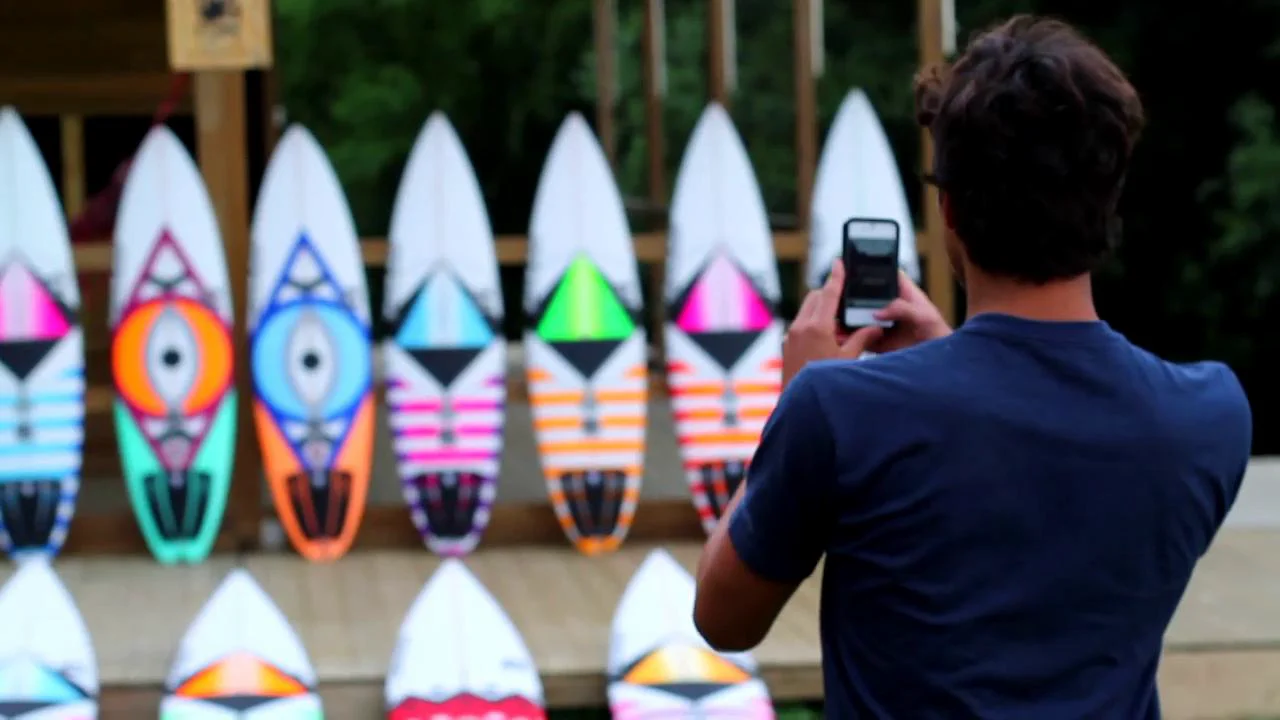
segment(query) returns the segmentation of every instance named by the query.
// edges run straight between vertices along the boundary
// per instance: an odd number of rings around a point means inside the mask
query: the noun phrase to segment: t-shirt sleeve
[[[1220,450],[1221,455],[1216,465],[1222,470],[1213,489],[1213,498],[1216,527],[1220,527],[1237,499],[1251,457],[1253,420],[1249,400],[1237,377],[1229,367],[1215,363],[1219,376],[1209,426],[1213,428],[1220,437],[1216,445]]]
[[[812,574],[825,549],[833,516],[830,499],[835,480],[834,444],[829,424],[820,407],[812,371],[806,370],[797,375],[782,394],[763,431],[760,443],[748,469],[745,495],[729,521],[729,537],[738,555],[753,572],[769,580],[784,583],[798,583]]]

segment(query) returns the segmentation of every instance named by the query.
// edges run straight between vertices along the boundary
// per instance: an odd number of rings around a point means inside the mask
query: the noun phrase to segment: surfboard
[[[403,494],[414,523],[431,551],[447,556],[463,555],[474,549],[487,525],[496,490],[503,436],[506,389],[506,346],[501,331],[504,308],[493,235],[478,182],[459,138],[443,112],[430,115],[414,145],[404,171],[391,218],[384,309],[392,333],[383,346],[390,422]]]
[[[817,287],[824,282],[834,260],[842,256],[844,222],[852,217],[885,218],[895,220],[900,227],[899,264],[918,282],[920,275],[914,226],[893,150],[872,105],[863,90],[854,89],[846,95],[831,125],[816,172],[811,213],[810,247],[805,277],[810,287]]]
[[[639,497],[643,469],[647,391],[646,340],[640,315],[642,302],[634,246],[619,193],[602,150],[582,116],[573,112],[562,122],[544,164],[534,200],[525,291],[525,311],[530,321],[524,341],[530,400],[536,440],[550,498],[563,531],[582,553],[594,554],[619,548],[631,525]]]
[[[160,720],[187,720],[199,718],[270,720],[322,720],[322,703],[316,691],[316,676],[303,645],[281,611],[245,569],[232,570],[212,594],[183,635],[165,684],[159,712]]]
[[[671,211],[665,288],[667,373],[676,433],[694,504],[709,534],[743,477],[780,390],[782,325],[776,312],[780,291],[777,267],[765,206],[746,151],[726,111],[714,102],[705,109],[688,142],[677,177]]]
[[[749,653],[716,653],[700,637],[692,621],[695,591],[694,579],[665,550],[657,549],[650,553],[628,583],[613,617],[608,663],[608,700],[613,720],[646,720],[652,718],[717,717],[759,720],[775,718],[767,688],[759,676],[757,665]]]
[[[81,470],[84,408],[84,356],[78,285],[64,219],[58,197],[39,150],[16,110],[0,107],[0,546],[11,556],[57,553],[64,542],[75,507]]]
[[[129,498],[150,552],[162,563],[201,562],[208,556],[219,530],[230,486],[236,425],[235,360],[231,331],[234,320],[224,253],[216,216],[197,167],[179,139],[166,126],[157,126],[148,133],[137,153],[123,189],[116,223],[109,320],[112,332],[112,369],[117,395],[114,407],[116,431]]]
[[[0,718],[28,720],[91,720],[97,717],[98,671],[90,636],[72,598],[45,557],[28,557],[0,591],[0,617],[4,618],[4,631],[0,633]]]
[[[252,224],[249,293],[250,360],[255,389],[254,415],[267,478],[278,517],[295,550],[311,561],[332,561],[350,548],[363,515],[371,473],[374,412],[369,300],[354,223],[335,173],[318,142],[305,128],[294,124],[282,136],[265,171]]]
[[[542,686],[531,656],[515,626],[492,595],[458,558],[445,559],[413,602],[401,625],[385,686],[388,720],[418,720],[426,718],[490,718],[506,720],[542,720],[545,716]]]

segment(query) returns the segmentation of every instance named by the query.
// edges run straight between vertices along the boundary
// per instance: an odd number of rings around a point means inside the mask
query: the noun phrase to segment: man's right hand
[[[874,315],[878,320],[894,322],[894,326],[866,349],[876,353],[884,353],[902,349],[951,334],[952,330],[928,297],[911,279],[904,271],[899,271],[899,297]]]

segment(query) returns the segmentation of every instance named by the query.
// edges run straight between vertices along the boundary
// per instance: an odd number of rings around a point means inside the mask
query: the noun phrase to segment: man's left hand
[[[841,337],[837,320],[845,276],[843,263],[837,258],[824,285],[808,293],[783,340],[783,388],[787,385],[804,366],[813,361],[837,358],[856,359],[883,335],[884,329],[875,325],[861,328],[847,337]]]

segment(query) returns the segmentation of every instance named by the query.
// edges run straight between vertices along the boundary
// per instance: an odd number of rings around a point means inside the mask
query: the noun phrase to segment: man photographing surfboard
[[[954,64],[920,74],[916,88],[919,121],[932,133],[947,254],[966,290],[968,320],[952,333],[920,290],[904,279],[900,299],[883,312],[894,329],[865,328],[841,340],[834,323],[843,276],[838,265],[827,284],[807,297],[784,343],[784,390],[743,483],[699,561],[695,623],[713,648],[747,650],[763,638],[792,593],[825,556],[821,631],[828,718],[1159,718],[1155,678],[1165,630],[1194,570],[1234,501],[1248,461],[1252,431],[1249,404],[1234,374],[1222,363],[1171,364],[1138,348],[1097,318],[1089,275],[1103,262],[1115,241],[1117,202],[1144,116],[1136,92],[1105,54],[1061,22],[1019,16],[976,37]],[[865,349],[884,354],[853,362]]]

